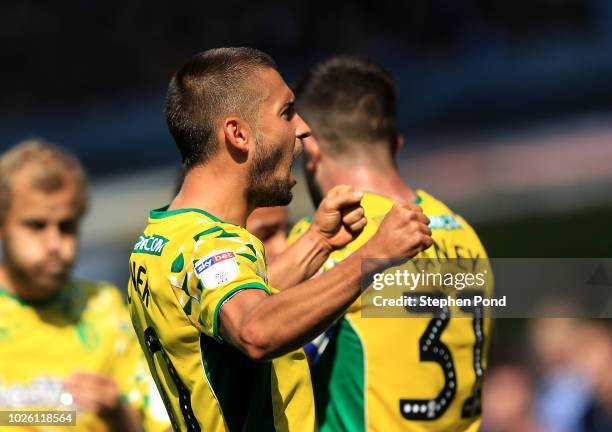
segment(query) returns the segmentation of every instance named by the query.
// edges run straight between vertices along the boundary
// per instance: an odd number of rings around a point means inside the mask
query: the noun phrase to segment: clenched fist
[[[405,203],[396,203],[385,217],[382,222],[376,234],[367,242],[368,254],[371,258],[398,259],[411,258],[428,248],[433,244],[432,233],[428,226],[430,221],[423,213],[421,207],[415,204]]]
[[[366,225],[366,220],[363,208],[359,205],[364,193],[355,191],[351,186],[345,185],[341,185],[335,187],[330,190],[319,206],[313,217],[311,228],[320,234],[327,242],[332,249],[337,249],[344,246],[356,238]]]

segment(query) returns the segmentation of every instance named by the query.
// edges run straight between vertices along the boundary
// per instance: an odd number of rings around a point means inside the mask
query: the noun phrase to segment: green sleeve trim
[[[213,337],[220,342],[224,341],[218,333],[218,318],[220,311],[221,307],[235,295],[239,292],[246,289],[257,289],[265,291],[268,295],[272,295],[269,289],[266,285],[256,282],[251,282],[236,287],[232,289],[227,293],[223,296],[217,304],[215,308],[213,319]]]

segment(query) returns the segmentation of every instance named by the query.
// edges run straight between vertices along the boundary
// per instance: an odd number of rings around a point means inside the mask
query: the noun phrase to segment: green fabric
[[[101,341],[101,337],[98,330],[91,322],[81,321],[77,324],[75,329],[80,340],[84,347],[89,351],[94,351],[98,348]]]
[[[216,222],[225,222],[213,215],[201,209],[193,208],[186,208],[174,210],[168,210],[169,205],[156,209],[150,211],[149,217],[153,219],[160,219],[172,216],[189,212],[196,212],[204,215]]]
[[[251,432],[275,432],[271,383],[271,362],[254,363],[240,351],[232,346],[220,343],[202,334],[200,338],[200,351],[203,369],[209,384],[218,400],[221,410],[229,431]]]
[[[139,253],[153,255],[157,256],[161,256],[164,248],[168,243],[168,239],[162,236],[156,235],[148,236],[142,233],[138,240],[134,246],[132,253]],[[148,250],[144,248],[150,240],[157,241],[152,246],[148,246]]]
[[[319,361],[311,370],[317,415],[320,432],[330,432],[345,431],[356,432],[365,431],[364,390],[364,352],[360,338],[346,318],[342,318],[336,327],[336,332]]]
[[[195,241],[199,241],[201,237],[210,234],[217,232],[221,232],[215,237],[218,238],[227,238],[240,237],[240,235],[236,233],[229,233],[221,227],[219,226],[215,226],[195,235],[194,238]]]
[[[254,256],[250,254],[246,253],[240,253],[240,252],[236,254],[240,256],[241,256],[251,261],[252,262],[256,262],[257,260],[258,259]]]
[[[247,243],[246,246],[247,247],[252,251],[255,256],[257,255],[257,252],[255,248],[252,244]]]
[[[219,226],[215,226],[213,227],[208,229],[201,232],[194,236],[194,240],[197,241],[203,236],[216,232],[221,231],[224,229]]]
[[[224,295],[221,299],[217,304],[214,312],[213,321],[213,335],[218,341],[222,341],[221,337],[218,333],[218,317],[220,310],[224,303],[228,301],[232,297],[240,291],[247,289],[259,289],[265,291],[269,296],[271,293],[268,287],[262,284],[256,282],[252,282],[242,285],[238,286],[234,288]]]
[[[174,273],[178,273],[182,271],[184,266],[184,257],[182,253],[181,252],[173,262],[171,268],[171,272]]]

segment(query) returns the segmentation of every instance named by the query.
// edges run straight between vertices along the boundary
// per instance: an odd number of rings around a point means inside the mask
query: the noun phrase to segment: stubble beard
[[[249,185],[246,192],[246,199],[250,206],[254,208],[261,207],[284,206],[291,202],[293,195],[291,191],[292,185],[287,179],[281,180],[275,178],[274,174],[278,166],[282,162],[283,156],[282,148],[273,148],[265,145],[265,141],[261,133],[256,133],[256,151],[249,174]]]

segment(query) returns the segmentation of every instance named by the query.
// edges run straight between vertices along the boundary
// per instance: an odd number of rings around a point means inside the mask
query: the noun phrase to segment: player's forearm
[[[293,288],[267,298],[257,304],[244,319],[239,336],[240,344],[250,357],[256,360],[264,360],[277,357],[303,346],[330,326],[355,300],[360,295],[361,263],[365,250],[360,250],[334,268],[334,270],[314,279],[302,283]]]
[[[311,340],[334,322],[360,294],[361,265],[363,259],[379,258],[372,263],[376,268],[368,268],[367,272],[376,272],[393,264],[393,260],[412,258],[432,245],[431,231],[428,227],[430,221],[416,204],[397,203],[393,206],[382,222],[376,234],[357,251],[329,272],[272,296],[267,296],[259,289],[255,294],[245,290],[228,301],[219,316],[219,330],[222,338],[243,351],[253,360],[265,360],[285,354]]]
[[[281,254],[268,269],[268,278],[271,286],[280,290],[294,286],[315,274],[328,258],[331,248],[327,242],[321,236],[316,234],[311,230],[309,230]]]

